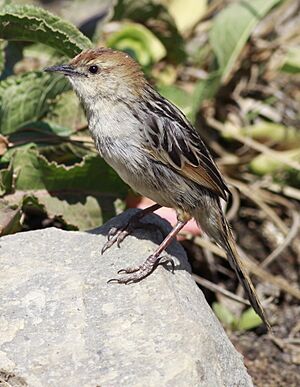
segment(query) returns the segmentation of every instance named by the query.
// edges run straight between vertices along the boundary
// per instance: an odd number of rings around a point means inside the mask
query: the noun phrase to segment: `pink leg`
[[[114,282],[122,284],[127,284],[137,282],[146,277],[153,272],[158,265],[167,262],[171,263],[174,272],[174,262],[172,258],[165,257],[160,255],[170,244],[179,232],[185,225],[188,221],[178,221],[176,225],[164,240],[158,247],[153,254],[148,257],[144,263],[137,267],[127,267],[129,268],[119,270],[118,274],[124,273],[129,275],[121,277],[118,279],[112,279],[107,282]]]

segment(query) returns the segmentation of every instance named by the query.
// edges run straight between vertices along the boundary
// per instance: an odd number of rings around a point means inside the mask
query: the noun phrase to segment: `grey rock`
[[[0,385],[15,386],[50,387],[172,386],[205,386],[209,387],[228,386],[253,386],[243,364],[242,357],[234,348],[191,277],[185,253],[180,245],[174,241],[167,253],[175,258],[176,269],[174,274],[162,266],[140,283],[129,285],[107,284],[107,280],[115,276],[118,269],[143,262],[163,237],[159,231],[138,230],[124,241],[121,248],[114,246],[103,255],[99,252],[106,239],[105,235],[111,226],[123,224],[133,209],[113,219],[104,226],[91,232],[68,232],[53,228],[7,236],[0,239],[0,261],[1,265],[0,290]],[[156,224],[168,232],[170,226],[156,215],[150,215],[144,220]]]

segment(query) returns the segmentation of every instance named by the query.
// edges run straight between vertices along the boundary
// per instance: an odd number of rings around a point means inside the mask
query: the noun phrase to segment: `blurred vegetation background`
[[[207,240],[186,232],[183,243],[188,253],[196,280],[203,288],[209,301],[234,340],[239,331],[257,329],[243,336],[246,341],[236,340],[258,385],[300,385],[299,269],[300,243],[299,239],[300,165],[300,3],[296,0],[245,0],[241,1],[209,0],[130,0],[106,1],[77,0],[0,1],[0,235],[52,226],[68,229],[89,230],[126,208],[131,192],[116,174],[97,154],[87,129],[87,123],[78,100],[65,79],[42,72],[43,67],[65,62],[83,50],[92,46],[106,46],[128,52],[141,64],[149,79],[162,94],[182,109],[196,127],[214,155],[231,188],[232,196],[227,209],[243,257],[251,274],[260,282],[258,289],[260,296],[268,301],[267,309],[279,341],[263,337],[254,344],[253,337],[263,333],[260,322],[251,310],[244,311],[243,293],[227,265],[223,252]],[[274,354],[268,374],[264,360]],[[280,371],[283,361],[289,372],[284,376]],[[241,302],[232,301],[232,292],[239,294]],[[252,360],[249,347],[256,353]],[[225,286],[230,292],[224,296]]]

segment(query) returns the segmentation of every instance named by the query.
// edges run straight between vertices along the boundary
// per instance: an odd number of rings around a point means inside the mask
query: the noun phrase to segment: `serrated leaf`
[[[52,216],[62,217],[69,224],[84,229],[92,227],[100,224],[99,214],[101,214],[101,218],[105,220],[115,214],[114,201],[118,198],[123,198],[127,195],[128,188],[111,168],[98,156],[94,155],[87,156],[82,162],[69,167],[52,162],[48,162],[46,158],[42,156],[34,149],[29,149],[24,151],[20,149],[15,154],[12,161],[15,175],[17,176],[15,183],[16,193],[13,195],[9,195],[9,200],[14,203],[19,203],[20,199],[20,195],[33,194]]]
[[[69,167],[52,162],[48,162],[46,158],[42,156],[34,149],[18,150],[13,158],[13,168],[18,174],[15,184],[16,189],[23,190],[45,189],[54,194],[60,194],[67,191],[74,195],[74,197],[86,194],[92,194],[96,196],[100,196],[104,193],[114,196],[123,195],[127,192],[127,188],[117,175],[99,156],[95,155],[86,157],[82,162]]]
[[[95,197],[89,195],[80,201],[72,202],[49,195],[39,195],[37,192],[39,203],[43,204],[50,218],[62,218],[64,222],[71,226],[75,227],[80,230],[87,230],[92,229],[104,223],[102,211],[102,207],[99,202]]]
[[[87,48],[91,47],[91,41],[78,30],[75,26],[43,9],[29,5],[8,4],[0,9],[0,38],[8,40],[16,40],[40,42],[54,48],[67,56],[72,57]]]
[[[45,156],[49,161],[54,161],[60,164],[71,165],[77,162],[77,163],[81,161],[85,156],[90,155],[95,155],[95,152],[90,151],[83,147],[78,144],[69,142],[62,142],[56,145],[46,145],[38,148],[41,155]]]
[[[262,320],[261,319],[256,313],[253,308],[248,308],[241,316],[241,317],[238,322],[236,328],[238,330],[249,330],[257,327],[261,325],[262,324]]]
[[[281,0],[246,0],[244,1],[236,2],[228,5],[223,11],[221,11],[213,21],[213,25],[209,37],[214,52],[217,58],[219,67],[222,74],[222,82],[226,82],[235,63],[240,53],[248,39],[253,29],[256,25],[268,12],[272,8]]]
[[[26,124],[39,119],[45,114],[49,107],[50,101],[67,88],[69,88],[67,81],[60,77],[52,77],[50,74],[38,72],[33,72],[9,77],[5,80],[0,82],[0,130],[2,134],[10,134]]]
[[[102,224],[103,222],[101,207],[96,199],[89,195],[80,202],[70,202],[66,200],[52,196],[48,193],[44,191],[43,195],[40,191],[36,191],[19,197],[19,207],[21,207],[25,213],[33,209],[46,214],[49,219],[57,219],[64,223],[70,229],[88,230],[96,227]],[[12,201],[12,196],[8,199]]]
[[[53,129],[57,134],[61,135],[61,133],[58,133],[60,128],[69,128],[71,133],[77,129],[82,127],[87,126],[87,121],[85,115],[78,98],[72,90],[63,93],[59,95],[56,99],[55,103],[52,104],[44,120],[44,121],[49,123]]]
[[[107,45],[112,48],[128,52],[130,54],[132,53],[136,60],[143,66],[148,66],[162,59],[166,54],[165,48],[157,37],[148,29],[142,25],[137,23],[126,23],[122,25],[120,30],[110,35],[107,41]]]
[[[88,148],[82,144],[82,137],[74,136],[71,140],[68,136],[72,133],[71,129],[61,127],[40,121],[36,122],[30,123],[20,130],[11,134],[9,137],[10,146],[7,150],[8,142],[4,137],[0,135],[0,156],[3,143],[3,155],[1,159],[2,164],[10,161],[16,151],[21,148],[26,149],[38,148],[39,152],[49,160],[70,165],[71,163],[78,162],[86,155],[93,152]],[[77,138],[81,141],[76,142]]]
[[[34,143],[29,142],[22,144],[17,147],[12,147],[7,150],[1,158],[1,163],[10,163],[15,153],[21,149],[24,151],[28,149],[32,149],[36,148],[36,144]]]

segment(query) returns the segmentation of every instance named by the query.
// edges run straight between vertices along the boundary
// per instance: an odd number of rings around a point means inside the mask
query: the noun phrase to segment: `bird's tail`
[[[243,287],[254,310],[261,318],[268,330],[271,330],[271,326],[264,310],[259,300],[254,287],[242,261],[237,251],[235,242],[229,225],[223,213],[218,199],[214,198],[215,204],[204,210],[203,208],[196,211],[195,218],[205,233],[216,241],[216,243],[226,251],[227,257],[231,267],[233,268],[240,282]]]

